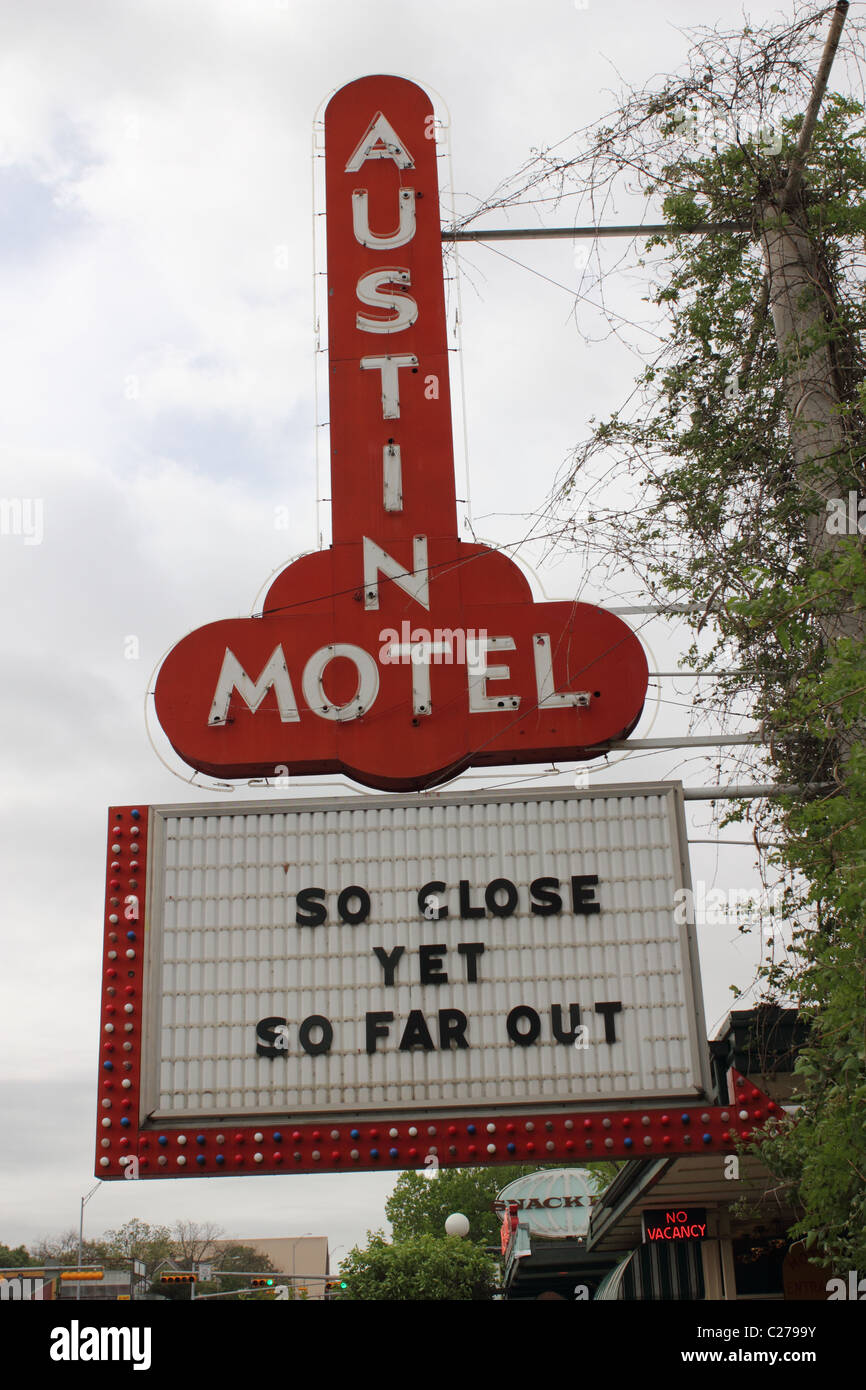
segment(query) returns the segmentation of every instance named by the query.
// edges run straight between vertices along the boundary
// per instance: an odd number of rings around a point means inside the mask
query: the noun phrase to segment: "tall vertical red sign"
[[[428,97],[415,85],[399,78],[368,77],[340,90],[328,105],[325,122],[332,512],[334,545],[356,545],[363,537],[385,549],[410,547],[403,560],[410,569],[412,537],[423,536],[436,552],[444,542],[450,558],[457,535],[453,449],[434,117]],[[408,614],[422,627],[423,601]]]

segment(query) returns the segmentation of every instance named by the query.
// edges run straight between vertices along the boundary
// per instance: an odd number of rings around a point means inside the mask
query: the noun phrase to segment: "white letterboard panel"
[[[606,1103],[704,1094],[703,1019],[692,929],[675,921],[675,892],[688,884],[680,789],[667,785],[577,793],[483,794],[344,799],[340,801],[153,808],[151,819],[146,1017],[148,1022],[142,1113],[157,1118],[358,1113],[419,1107]],[[340,921],[337,905],[341,891],[361,887],[370,898],[365,920]],[[446,886],[427,898],[428,917],[419,906],[418,891],[433,880]],[[346,915],[359,917],[366,902],[356,894],[343,900]],[[306,926],[297,919],[322,915],[326,921]]]

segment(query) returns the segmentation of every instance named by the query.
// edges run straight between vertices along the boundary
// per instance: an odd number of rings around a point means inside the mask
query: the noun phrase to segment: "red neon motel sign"
[[[434,117],[429,97],[415,84],[394,76],[369,76],[340,89],[325,114],[331,460],[333,544],[291,563],[271,585],[260,617],[212,622],[183,638],[164,660],[154,692],[158,719],[177,753],[190,765],[214,776],[236,778],[342,772],[371,788],[420,790],[451,779],[467,767],[581,759],[632,731],[642,711],[649,672],[641,643],[623,621],[597,606],[576,602],[534,602],[524,574],[506,554],[458,538]]]

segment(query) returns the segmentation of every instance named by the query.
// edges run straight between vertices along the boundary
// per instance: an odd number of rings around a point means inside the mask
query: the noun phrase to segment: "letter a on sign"
[[[598,607],[578,602],[535,602],[524,574],[504,552],[460,539],[457,521],[436,141],[427,137],[436,117],[423,89],[400,77],[363,76],[335,93],[325,111],[325,151],[332,544],[289,564],[270,585],[259,615],[210,623],[185,636],[165,657],[154,688],[157,717],[176,752],[193,768],[220,778],[269,777],[278,766],[289,776],[340,772],[369,787],[400,791],[434,786],[470,767],[582,758],[631,733],[641,713],[647,686],[647,662],[639,640],[620,618]],[[484,633],[478,661],[406,662],[392,659],[382,631],[403,632],[403,624],[458,634]]]
[[[359,171],[365,162],[372,159],[391,159],[399,169],[414,168],[412,159],[404,145],[383,113],[378,112],[345,166],[346,173]]]

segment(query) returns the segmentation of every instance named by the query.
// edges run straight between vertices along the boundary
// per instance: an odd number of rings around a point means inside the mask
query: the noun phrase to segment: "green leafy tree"
[[[13,1248],[0,1243],[0,1268],[21,1267],[35,1264],[36,1260],[23,1245]]]
[[[340,1272],[348,1287],[338,1296],[342,1300],[379,1301],[471,1301],[490,1300],[497,1286],[496,1264],[475,1243],[454,1237],[416,1236],[398,1243],[388,1243],[381,1231],[368,1236],[367,1247],[353,1249],[342,1263]]]
[[[70,1266],[76,1266],[79,1258],[77,1230],[70,1229],[55,1236],[43,1237],[34,1247],[32,1253],[32,1262],[43,1264],[48,1263]],[[81,1249],[82,1265],[105,1265],[107,1249],[104,1241],[83,1241]]]
[[[514,1165],[506,1168],[441,1168],[431,1176],[415,1170],[407,1170],[399,1175],[393,1191],[385,1202],[385,1213],[391,1225],[395,1242],[403,1243],[423,1235],[439,1238],[444,1237],[444,1222],[450,1214],[458,1212],[466,1216],[470,1224],[468,1239],[483,1246],[498,1244],[501,1215],[491,1208],[501,1188],[518,1177],[536,1170],[532,1167]]]
[[[866,498],[866,264],[866,134],[863,108],[849,90],[828,90],[812,133],[814,80],[832,7],[799,4],[784,22],[727,32],[696,30],[685,70],[648,90],[626,93],[604,122],[533,157],[512,184],[477,212],[554,192],[566,199],[574,222],[621,191],[652,200],[648,222],[666,221],[668,231],[647,241],[639,256],[660,349],[648,349],[644,324],[631,337],[646,364],[627,402],[604,421],[591,421],[550,504],[567,541],[600,549],[599,579],[627,565],[651,599],[696,604],[687,664],[714,675],[694,701],[695,712],[762,720],[768,751],[751,759],[752,780],[798,789],[763,802],[733,804],[721,823],[751,819],[763,878],[784,890],[789,946],[775,938],[760,953],[757,977],[764,1002],[796,1003],[810,1030],[796,1066],[798,1112],[754,1145],[798,1216],[792,1229],[819,1263],[866,1268],[866,592],[863,527],[848,520],[848,497]],[[832,76],[840,81],[863,56],[864,21],[849,15]],[[719,780],[747,781],[732,755],[718,757]],[[611,330],[629,336],[627,321],[618,318]],[[781,235],[791,255],[777,256]]]

